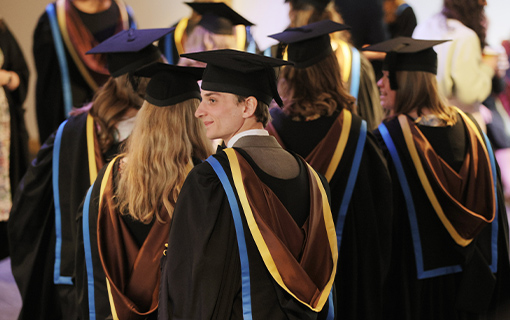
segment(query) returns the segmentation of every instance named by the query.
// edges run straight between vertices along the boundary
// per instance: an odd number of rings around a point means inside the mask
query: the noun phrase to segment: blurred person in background
[[[10,31],[4,19],[0,17],[0,244],[0,261],[9,255],[9,247],[7,233],[7,222],[12,205],[12,201],[19,182],[27,168],[29,159],[28,148],[28,135],[25,125],[23,103],[27,95],[29,76],[29,71],[22,52],[14,36]]]
[[[39,133],[39,140],[41,144],[54,132],[63,121],[69,117],[73,108],[79,108],[84,104],[90,102],[97,89],[109,79],[109,75],[106,65],[106,59],[104,55],[86,55],[87,51],[111,36],[121,31],[135,26],[130,7],[126,6],[122,0],[58,0],[49,4],[37,23],[33,36],[33,54],[37,73],[35,101],[37,122]]]
[[[438,69],[437,73],[438,87],[441,94],[447,98],[450,105],[455,105],[463,111],[472,114],[485,132],[486,129],[482,114],[484,107],[480,105],[492,93],[492,79],[498,70],[498,56],[491,54],[483,54],[484,49],[487,45],[486,40],[487,19],[485,13],[486,0],[444,0],[442,11],[417,26],[413,34],[413,38],[420,39],[440,39],[452,41],[439,45],[434,48],[438,55]]]
[[[184,53],[197,52],[195,45],[197,40],[191,40],[191,46],[194,48],[187,48],[190,42],[188,39],[197,25],[199,25],[204,13],[211,13],[210,9],[220,13],[217,17],[224,17],[233,21],[236,20],[237,13],[231,15],[227,9],[215,9],[212,3],[223,3],[216,7],[225,7],[232,8],[232,0],[195,0],[192,2],[184,2],[193,9],[190,16],[181,18],[175,25],[176,29],[174,33],[166,37],[159,42],[158,46],[163,53],[169,64],[178,64],[180,60],[180,55]],[[233,28],[228,34],[233,35],[236,40],[234,49],[255,53],[257,47],[250,31],[251,23],[247,24],[242,24],[234,23]],[[225,29],[220,33],[212,31],[216,34],[227,34]]]

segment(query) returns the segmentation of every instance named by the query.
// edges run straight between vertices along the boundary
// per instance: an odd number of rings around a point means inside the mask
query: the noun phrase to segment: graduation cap
[[[158,62],[149,65],[135,72],[135,75],[151,78],[146,89],[145,100],[156,106],[163,107],[173,105],[194,98],[201,99],[200,89],[197,82],[202,78],[204,68],[178,66]]]
[[[230,93],[243,96],[253,96],[259,100],[269,105],[273,99],[281,106],[283,105],[276,86],[276,77],[274,68],[284,65],[291,65],[294,63],[287,61],[241,51],[227,49],[216,50],[184,54],[180,56],[207,63],[203,76],[202,83],[202,89],[205,90]]]
[[[314,6],[316,8],[320,10],[324,10],[331,1],[332,0],[298,0],[298,2],[300,2],[310,4]],[[289,2],[289,0],[285,0],[285,2]]]
[[[173,26],[172,28],[152,29],[134,29],[124,30],[114,35],[87,52],[87,54],[107,54],[107,67],[112,77],[117,77],[126,73],[133,72],[143,66],[156,61],[162,56],[157,47],[151,43],[161,38],[175,29]]]
[[[204,2],[200,3],[194,2],[187,2],[185,3],[202,16],[201,20],[198,24],[214,34],[233,35],[233,26],[238,25],[252,26],[254,24],[240,15],[223,2]]]
[[[383,69],[389,71],[390,87],[394,90],[398,89],[395,71],[422,71],[437,74],[437,55],[432,47],[450,40],[421,40],[408,37],[398,37],[393,39],[363,48],[364,51],[375,51],[387,53],[383,65]]]
[[[288,45],[287,50],[288,60],[293,61],[296,68],[306,68],[322,60],[332,53],[331,41],[329,34],[333,32],[349,29],[346,25],[337,23],[330,20],[325,20],[313,23],[302,27],[294,28],[290,28],[280,33],[274,34],[268,36]]]

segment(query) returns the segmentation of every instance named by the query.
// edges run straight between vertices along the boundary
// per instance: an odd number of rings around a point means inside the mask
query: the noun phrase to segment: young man
[[[188,58],[207,63],[202,82],[202,102],[194,115],[204,121],[209,139],[222,139],[227,147],[190,172],[177,201],[165,260],[163,262],[159,317],[171,319],[299,319],[334,318],[334,310],[325,305],[332,305],[332,288],[336,271],[337,249],[334,227],[327,194],[328,184],[298,156],[285,151],[264,129],[269,117],[268,106],[274,98],[279,105],[281,101],[277,91],[274,68],[290,62],[233,50],[218,50],[182,55]]]

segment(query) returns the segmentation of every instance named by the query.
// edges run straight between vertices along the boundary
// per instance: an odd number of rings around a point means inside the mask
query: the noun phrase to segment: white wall
[[[31,71],[31,85],[29,95],[25,104],[27,126],[31,139],[38,140],[34,108],[34,97],[36,73],[33,66],[32,45],[32,34],[38,19],[42,13],[49,0],[1,0],[0,16],[3,16],[23,49],[25,57]],[[269,46],[271,41],[264,36],[268,34],[279,32],[288,25],[288,9],[283,0],[233,0],[232,4],[235,9],[249,20],[259,25],[253,28],[257,40],[261,47]],[[139,28],[147,28],[166,27],[174,23],[181,17],[189,14],[190,10],[181,0],[124,0],[133,7]],[[490,20],[490,26],[488,32],[488,40],[491,45],[498,44],[504,39],[510,38],[510,0],[488,0],[487,12]],[[418,22],[422,21],[431,15],[441,10],[442,0],[407,0],[417,14]]]

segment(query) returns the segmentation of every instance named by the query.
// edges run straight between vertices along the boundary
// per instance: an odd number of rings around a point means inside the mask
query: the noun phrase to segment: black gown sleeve
[[[16,193],[8,224],[8,232],[11,257],[11,265],[13,274],[20,292],[23,303],[19,319],[57,319],[61,318],[58,295],[53,280],[53,276],[55,252],[55,229],[54,208],[52,186],[52,162],[54,135],[51,135],[42,146],[37,156],[34,160],[20,183]]]
[[[4,65],[0,67],[5,70],[16,72],[20,79],[20,83],[17,89],[9,91],[14,103],[21,105],[26,99],[28,89],[29,71],[22,51],[13,35],[10,31],[6,24],[2,21],[4,30],[0,39],[1,43],[1,47],[5,57]]]

